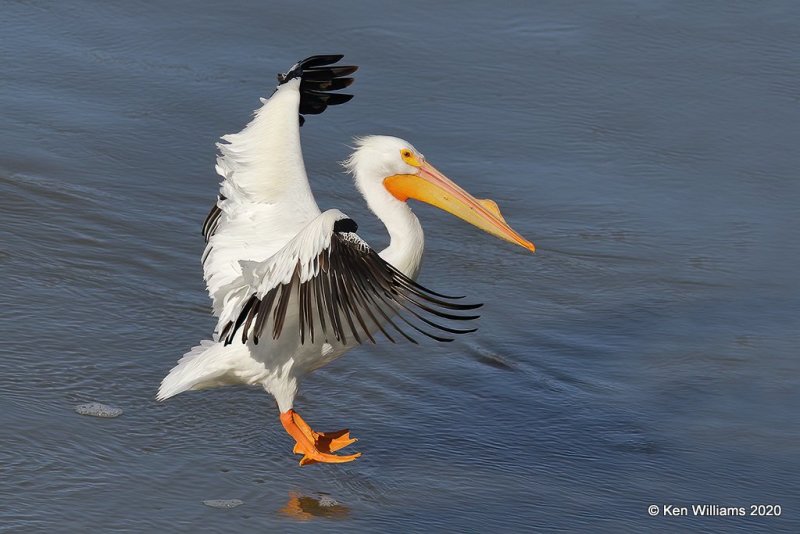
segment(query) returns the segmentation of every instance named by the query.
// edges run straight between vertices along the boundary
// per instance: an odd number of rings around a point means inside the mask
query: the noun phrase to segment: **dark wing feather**
[[[329,246],[315,260],[320,269],[316,276],[301,283],[299,262],[291,281],[272,289],[260,300],[255,292],[245,302],[237,317],[223,328],[221,338],[228,344],[233,342],[239,330],[243,343],[250,337],[256,344],[268,327],[273,339],[285,334],[284,323],[289,305],[298,306],[300,341],[320,339],[345,343],[351,338],[360,344],[367,340],[376,343],[372,333],[380,331],[390,342],[395,342],[384,326],[389,326],[410,341],[417,343],[405,327],[438,341],[448,342],[454,339],[445,334],[462,334],[476,331],[439,324],[436,320],[465,321],[477,319],[479,316],[463,313],[478,308],[482,304],[461,304],[453,301],[463,297],[447,297],[429,290],[406,276],[384,260],[353,233],[334,231]],[[351,228],[350,223],[341,223],[340,228]]]
[[[222,210],[219,206],[219,202],[226,200],[225,196],[219,193],[217,202],[215,202],[205,220],[202,227],[202,234],[207,244],[219,226],[222,214]],[[204,264],[211,250],[210,246],[205,249],[201,259],[201,263]]]
[[[217,202],[215,202],[205,220],[202,227],[202,235],[207,243],[218,227],[222,213],[222,211],[218,204],[221,201],[227,200],[225,196],[219,193]]]
[[[342,104],[352,99],[353,95],[331,92],[343,89],[351,85],[355,79],[347,77],[357,71],[358,66],[331,66],[343,58],[343,55],[322,55],[312,56],[297,63],[285,74],[278,74],[278,83],[283,84],[297,77],[301,77],[300,90],[300,101],[299,110],[301,127],[305,121],[303,115],[309,115],[320,114],[329,106]]]

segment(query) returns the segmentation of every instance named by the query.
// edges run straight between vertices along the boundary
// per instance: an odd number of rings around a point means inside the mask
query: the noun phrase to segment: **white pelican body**
[[[452,339],[428,332],[431,327],[450,333],[472,332],[441,325],[429,319],[468,320],[477,317],[453,314],[479,306],[454,303],[454,298],[432,292],[413,282],[419,271],[424,245],[423,229],[405,201],[412,197],[437,205],[493,234],[533,250],[533,246],[506,225],[493,201],[476,200],[434,169],[410,143],[394,137],[374,136],[357,140],[357,149],[346,164],[371,210],[381,219],[390,235],[390,245],[378,254],[355,234],[356,223],[335,208],[322,213],[314,200],[305,171],[300,142],[301,113],[318,114],[327,106],[346,102],[351,96],[322,92],[346,87],[353,79],[341,77],[356,71],[356,67],[328,67],[342,56],[315,56],[295,65],[288,74],[279,76],[281,84],[240,133],[223,136],[216,170],[222,177],[219,199],[203,228],[208,242],[203,260],[204,274],[218,322],[213,336],[187,352],[161,384],[157,397],[161,401],[184,391],[234,384],[260,385],[276,399],[285,429],[296,441],[295,451],[304,455],[301,463],[350,461],[359,456],[331,454],[354,441],[347,432],[315,433],[292,408],[301,377],[343,355],[347,350],[364,341],[375,341],[373,334],[379,331],[391,340],[395,337],[412,340],[407,328],[445,342]]]

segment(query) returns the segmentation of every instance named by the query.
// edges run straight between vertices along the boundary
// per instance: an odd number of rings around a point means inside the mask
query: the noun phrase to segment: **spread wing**
[[[300,114],[319,114],[328,106],[343,103],[353,97],[332,92],[351,84],[353,79],[346,76],[356,71],[356,67],[333,66],[342,56],[312,56],[296,64],[285,74],[279,75],[279,86],[269,99],[262,99],[263,105],[256,111],[252,120],[242,131],[224,136],[218,145],[219,153],[216,170],[223,178],[217,200],[203,224],[203,234],[207,242],[203,257],[204,274],[217,316],[222,312],[226,294],[224,289],[241,277],[240,261],[269,259],[320,213],[310,188],[304,165],[300,139]]]
[[[202,229],[203,237],[208,241],[219,225],[227,195],[224,190],[230,189],[258,199],[272,201],[281,196],[301,200],[300,209],[319,212],[308,185],[300,147],[299,128],[305,121],[303,115],[320,114],[329,106],[343,104],[352,99],[353,95],[334,92],[350,86],[354,81],[350,75],[357,71],[357,66],[334,66],[344,55],[317,55],[305,59],[292,66],[286,74],[278,74],[279,87],[269,100],[262,99],[263,106],[256,113],[252,122],[239,133],[226,135],[218,145],[220,155],[217,161],[217,172],[234,187],[228,187],[223,183],[223,190],[204,221]]]
[[[375,341],[373,333],[380,331],[390,341],[395,342],[394,334],[416,343],[409,331],[416,332],[440,341],[453,341],[447,334],[469,333],[476,329],[460,329],[440,324],[441,320],[452,321],[474,320],[479,316],[460,314],[478,308],[482,304],[460,304],[454,301],[460,299],[434,292],[416,283],[384,260],[355,233],[356,223],[337,210],[329,210],[313,221],[277,254],[265,262],[243,262],[242,269],[245,283],[229,292],[232,296],[218,325],[219,338],[227,344],[251,340],[255,343],[267,336],[274,339],[284,336],[297,336],[301,344],[321,341],[344,344],[353,342]]]

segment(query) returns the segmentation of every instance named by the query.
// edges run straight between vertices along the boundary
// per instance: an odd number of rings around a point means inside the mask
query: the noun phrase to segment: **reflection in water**
[[[326,494],[320,494],[316,497],[301,495],[295,492],[290,492],[288,503],[280,510],[280,514],[302,521],[307,521],[316,518],[345,519],[349,517],[350,509],[346,506],[338,502]]]

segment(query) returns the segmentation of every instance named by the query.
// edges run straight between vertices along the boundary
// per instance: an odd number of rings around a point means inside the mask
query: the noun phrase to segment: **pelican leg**
[[[345,430],[328,433],[318,433],[313,431],[297,413],[290,409],[280,414],[281,422],[287,432],[296,442],[293,452],[303,455],[300,466],[318,462],[327,463],[341,463],[353,461],[362,454],[358,453],[350,455],[336,455],[330,453],[358,440],[349,437],[349,431]]]

